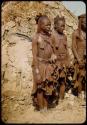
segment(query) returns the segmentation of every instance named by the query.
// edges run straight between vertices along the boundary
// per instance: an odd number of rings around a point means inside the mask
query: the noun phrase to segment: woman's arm
[[[72,35],[72,50],[74,55],[79,63],[80,63],[80,59],[78,54],[77,51],[77,47],[76,43],[77,33],[75,31]]]
[[[55,62],[57,58],[55,51],[55,38],[53,33],[51,36],[51,44],[53,52],[51,56],[51,59],[49,59],[53,62]]]
[[[33,59],[33,63],[34,69],[36,76],[35,76],[37,80],[37,83],[40,83],[41,82],[41,78],[39,69],[38,58],[38,36],[35,36],[32,41],[32,49]]]
[[[38,68],[38,61],[37,57],[38,55],[38,51],[37,40],[38,40],[37,36],[35,36],[32,41],[32,48],[33,60],[33,64],[35,68]]]

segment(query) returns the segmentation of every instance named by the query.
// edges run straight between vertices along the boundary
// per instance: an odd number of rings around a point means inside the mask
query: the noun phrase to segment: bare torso
[[[82,33],[79,39],[78,31],[77,30],[76,42],[77,47],[76,45],[76,47],[78,55],[82,61],[83,59],[83,57],[86,53],[86,35],[85,37],[86,34],[83,35]]]
[[[37,47],[38,49],[38,57],[40,57],[40,58],[48,60],[50,58],[53,51],[52,52],[52,48],[50,42],[51,44],[51,40],[50,37],[45,35],[39,34],[38,37]]]
[[[67,43],[67,39],[65,35],[64,34],[62,35],[58,34],[55,30],[53,33],[53,35],[52,40],[53,38],[52,42],[53,40],[52,44],[54,49],[54,51],[57,56],[57,62],[63,63],[67,63],[68,62],[67,58],[68,60],[68,56]]]

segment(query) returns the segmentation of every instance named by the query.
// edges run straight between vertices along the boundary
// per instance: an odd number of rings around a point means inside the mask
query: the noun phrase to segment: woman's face
[[[49,19],[45,18],[41,21],[40,26],[41,30],[43,30],[45,32],[49,33],[51,29],[51,23]]]
[[[56,25],[56,29],[58,33],[59,31],[59,33],[63,34],[63,32],[65,28],[65,22],[63,20],[59,20],[57,24]]]
[[[85,18],[81,18],[81,27],[84,29],[86,29],[86,18],[84,17]]]

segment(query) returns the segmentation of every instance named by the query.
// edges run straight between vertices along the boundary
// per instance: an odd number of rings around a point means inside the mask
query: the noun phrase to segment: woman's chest
[[[55,45],[55,50],[58,51],[65,51],[66,49],[66,45],[67,47],[66,42],[66,40],[62,37],[61,39],[60,37],[58,38],[59,37],[55,38],[55,43],[54,47]]]
[[[39,36],[38,41],[38,49],[39,53],[42,53],[44,55],[48,55],[52,53],[51,40],[51,38],[49,37],[43,36]]]

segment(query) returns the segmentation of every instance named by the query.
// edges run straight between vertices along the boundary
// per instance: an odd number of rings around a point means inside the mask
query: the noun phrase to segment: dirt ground
[[[85,122],[86,118],[86,103],[84,99],[75,97],[69,94],[65,96],[65,100],[64,98],[63,102],[59,102],[59,104],[54,108],[52,108],[47,111],[42,112],[38,111],[35,110],[32,104],[32,100],[30,96],[28,95],[30,94],[29,92],[26,96],[25,94],[25,98],[22,98],[22,95],[20,96],[17,95],[17,93],[9,91],[7,91],[5,95],[5,92],[3,96],[4,97],[4,101],[2,98],[3,105],[2,106],[2,120],[6,123],[81,123]]]

